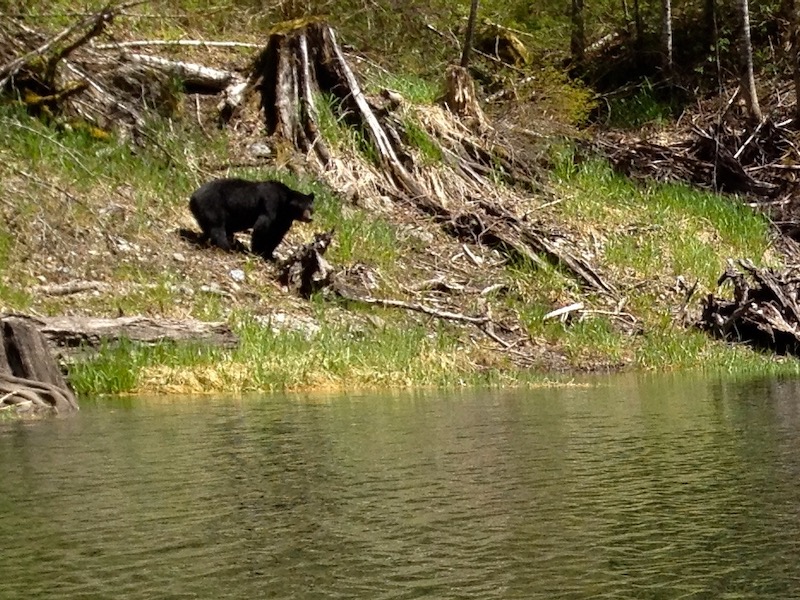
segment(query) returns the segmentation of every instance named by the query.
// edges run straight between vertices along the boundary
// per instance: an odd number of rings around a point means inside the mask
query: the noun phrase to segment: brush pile
[[[147,111],[154,110],[168,117],[177,110],[180,100],[173,81],[179,77],[185,90],[198,89],[222,95],[218,108],[221,115],[232,111],[228,103],[243,89],[244,83],[238,74],[134,51],[124,44],[117,43],[108,33],[109,26],[127,9],[142,4],[142,0],[133,0],[128,2],[108,5],[96,13],[85,15],[55,35],[37,29],[20,18],[0,15],[0,94],[20,101],[30,114],[49,119],[56,117],[77,120],[93,128],[97,135],[108,129],[144,134]],[[110,40],[106,43],[98,43],[103,39]]]
[[[797,300],[800,289],[800,275],[795,268],[781,273],[768,269],[757,268],[749,260],[739,260],[737,269],[732,263],[718,281],[719,287],[729,282],[733,287],[733,300],[727,300],[710,293],[704,300],[701,318],[697,324],[700,328],[721,339],[743,343],[764,349],[769,349],[781,354],[800,355],[800,305]]]
[[[797,197],[800,186],[800,137],[793,119],[785,116],[788,106],[766,107],[776,120],[768,118],[754,125],[743,125],[745,118],[731,118],[731,101],[722,110],[722,117],[707,113],[696,116],[692,124],[671,137],[669,142],[631,138],[619,132],[609,132],[599,136],[593,145],[621,172],[635,178],[686,182],[717,192],[740,194],[755,206],[763,210],[779,227],[782,233],[796,238],[800,230],[800,202]]]

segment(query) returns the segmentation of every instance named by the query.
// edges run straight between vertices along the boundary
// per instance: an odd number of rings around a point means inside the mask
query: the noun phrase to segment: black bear
[[[273,252],[295,221],[312,222],[314,195],[298,192],[279,182],[273,181],[252,181],[236,178],[225,178],[211,181],[198,188],[192,195],[189,204],[190,209],[203,232],[203,239],[225,250],[231,250],[235,233],[252,227],[251,251],[267,259],[273,259]]]

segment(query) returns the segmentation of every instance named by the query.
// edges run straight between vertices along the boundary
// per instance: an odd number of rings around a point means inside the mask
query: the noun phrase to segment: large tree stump
[[[318,115],[314,107],[315,94],[324,93],[332,95],[336,100],[337,118],[355,129],[371,142],[383,178],[381,190],[433,217],[447,232],[464,240],[490,246],[515,259],[521,257],[540,263],[539,253],[570,271],[585,285],[606,294],[616,294],[614,290],[563,235],[554,236],[541,229],[537,230],[499,205],[495,206],[483,200],[488,195],[496,195],[494,188],[480,172],[489,173],[500,164],[512,171],[514,165],[496,149],[496,141],[488,148],[473,136],[460,130],[448,133],[445,137],[456,138],[457,148],[442,149],[454,167],[449,173],[455,183],[449,191],[431,184],[412,162],[404,138],[401,121],[391,116],[390,111],[374,106],[363,92],[338,43],[334,31],[323,21],[306,21],[284,32],[273,33],[255,64],[250,81],[260,93],[267,134],[287,141],[323,169],[332,163],[330,151],[320,134]],[[453,67],[448,73],[450,92],[447,106],[468,120],[483,120],[469,73],[460,67]],[[454,202],[445,191],[461,195],[462,211],[451,208]]]
[[[11,409],[20,412],[49,412],[62,413],[77,410],[78,406],[74,394],[70,391],[64,378],[56,363],[47,341],[37,328],[26,321],[11,317],[0,322],[0,410]]]

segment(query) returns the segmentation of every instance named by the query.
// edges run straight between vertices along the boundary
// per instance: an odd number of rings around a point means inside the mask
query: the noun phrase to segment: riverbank
[[[537,121],[534,142],[513,117],[496,115],[492,123],[497,148],[513,140],[514,161],[527,169],[524,179],[514,174],[509,162],[468,163],[487,170],[470,174],[481,194],[467,190],[445,142],[461,125],[437,105],[437,88],[412,76],[391,76],[392,90],[401,97],[399,107],[387,112],[404,136],[400,146],[415,178],[440,195],[448,218],[430,214],[387,186],[374,147],[336,111],[340,108],[330,97],[318,96],[320,133],[335,157],[328,169],[318,169],[290,147],[265,136],[262,116],[252,100],[225,129],[216,128],[213,101],[173,89],[174,111],[150,111],[137,139],[32,117],[21,105],[0,106],[0,188],[4,198],[0,228],[0,312],[109,316],[129,314],[229,322],[241,343],[232,350],[187,345],[113,346],[69,366],[71,383],[79,394],[242,392],[277,390],[539,385],[571,373],[629,369],[798,374],[800,363],[713,341],[694,327],[701,298],[713,291],[729,259],[747,258],[760,266],[783,266],[784,259],[768,219],[733,196],[720,195],[676,183],[634,182],[616,173],[603,159],[581,150],[585,136],[561,121]],[[350,298],[323,288],[305,300],[278,283],[276,266],[248,253],[226,253],[190,243],[180,231],[197,228],[188,209],[188,196],[204,181],[225,176],[280,180],[317,198],[314,223],[295,225],[277,252],[281,258],[320,232],[335,231],[326,258],[354,294]],[[365,69],[358,73],[366,90],[378,97],[387,84],[386,71]],[[251,56],[238,49],[226,58],[247,65]],[[519,242],[531,239],[542,245],[537,252]]]

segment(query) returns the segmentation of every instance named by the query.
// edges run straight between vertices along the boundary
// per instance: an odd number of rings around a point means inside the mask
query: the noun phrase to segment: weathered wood
[[[435,218],[445,231],[461,239],[489,246],[511,257],[522,257],[535,263],[541,263],[540,254],[574,274],[584,284],[602,293],[615,294],[614,290],[563,235],[556,239],[524,222],[501,207],[477,198],[469,202],[469,210],[452,210],[444,205],[444,200],[428,189],[407,165],[398,123],[382,111],[375,109],[362,90],[337,41],[334,31],[324,22],[315,21],[285,33],[273,34],[255,66],[254,75],[256,88],[260,91],[268,135],[280,136],[308,155],[316,156],[323,166],[329,162],[329,152],[317,135],[318,125],[313,108],[312,89],[327,92],[337,98],[343,120],[363,131],[372,143],[388,181],[398,199]],[[485,179],[477,170],[500,165],[510,173],[513,169],[512,160],[494,145],[491,152],[463,136],[457,142],[462,155],[454,156],[461,176],[472,185],[487,186]],[[470,118],[483,118],[466,72],[455,66],[459,90],[455,110],[465,110]]]
[[[795,271],[776,272],[770,269],[759,269],[748,260],[739,260],[737,268],[731,265],[719,279],[719,286],[729,282],[733,285],[734,299],[730,300],[710,294],[703,301],[703,310],[697,326],[718,338],[739,342],[781,353],[800,355],[800,307],[797,302],[800,279]]]
[[[98,347],[102,344],[125,339],[145,344],[153,344],[165,341],[188,342],[230,348],[238,344],[238,339],[225,322],[205,322],[190,320],[153,319],[139,316],[112,318],[66,316],[52,317],[37,317],[25,316],[16,318],[24,319],[33,325],[48,339],[54,344],[67,351],[81,347]]]
[[[12,407],[19,411],[31,410],[38,412],[46,410],[58,413],[69,412],[78,408],[77,402],[55,361],[53,354],[45,338],[34,325],[24,318],[9,317],[0,321],[0,401],[0,409]]]
[[[205,66],[200,64],[181,61],[176,61],[153,55],[133,53],[123,53],[122,58],[136,64],[145,65],[150,68],[156,69],[178,79],[187,87],[207,89],[211,92],[220,92],[245,81],[237,73]]]
[[[279,265],[279,282],[293,290],[303,297],[308,298],[315,292],[329,285],[333,274],[333,268],[323,257],[333,238],[333,230],[315,234],[315,239],[310,243],[298,249]]]
[[[486,120],[477,98],[474,83],[466,67],[455,65],[449,65],[445,73],[445,91],[442,103],[453,113],[466,120],[467,124],[474,130],[479,131],[487,126]]]

